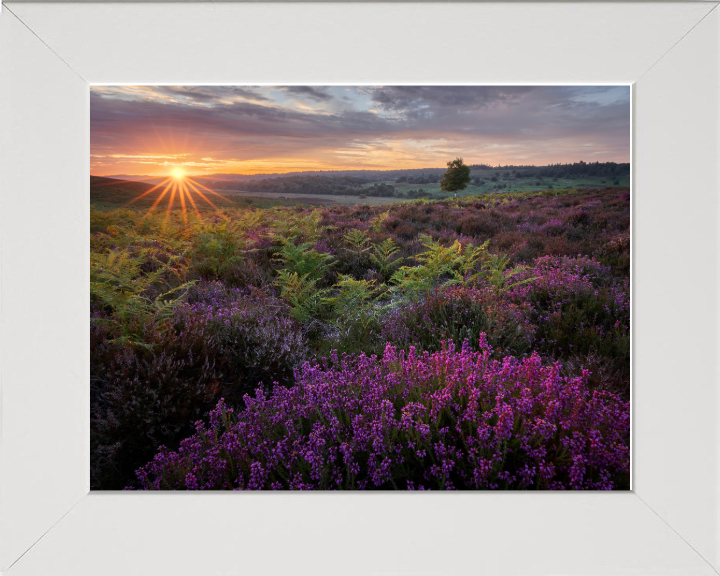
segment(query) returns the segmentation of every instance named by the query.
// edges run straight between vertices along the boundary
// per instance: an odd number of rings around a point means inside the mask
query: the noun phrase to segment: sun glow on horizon
[[[167,200],[166,219],[171,215],[176,196],[180,202],[184,223],[188,225],[188,208],[186,201],[187,199],[198,219],[202,222],[203,220],[193,195],[195,195],[217,211],[221,208],[213,203],[201,189],[224,200],[220,194],[187,176],[180,167],[172,170],[172,175],[160,183],[132,199],[124,205],[127,206],[161,188],[164,188],[147,211],[146,216],[152,213],[165,197]]]

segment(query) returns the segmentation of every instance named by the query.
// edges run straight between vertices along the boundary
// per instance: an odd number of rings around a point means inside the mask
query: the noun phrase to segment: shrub
[[[236,284],[242,281],[242,269],[245,263],[245,241],[231,229],[225,221],[213,226],[209,225],[197,235],[194,241],[190,257],[192,263],[190,274],[197,278],[203,278],[209,280],[214,280],[218,279],[231,284]]]
[[[90,285],[91,301],[112,314],[92,317],[94,322],[112,325],[116,333],[115,339],[119,342],[138,345],[143,345],[143,338],[138,332],[138,327],[152,318],[166,320],[172,313],[172,307],[181,300],[191,283],[183,283],[167,290],[166,275],[174,276],[179,279],[183,273],[177,263],[179,256],[167,255],[162,262],[151,249],[126,249],[120,250],[110,250],[104,253],[91,253],[90,263],[91,267]],[[156,287],[162,283],[166,284],[166,289],[161,292]]]
[[[508,300],[517,303],[529,303],[532,308],[529,318],[537,327],[535,347],[540,351],[562,357],[595,353],[605,357],[626,378],[626,392],[629,386],[630,354],[630,325],[629,280],[613,278],[611,269],[588,257],[569,258],[544,257],[537,260],[533,266],[514,277],[518,279],[533,276],[537,278],[532,282],[517,286],[507,292]]]
[[[501,229],[501,219],[497,215],[485,210],[480,210],[461,218],[455,227],[456,232],[470,236],[480,236],[484,238],[488,238],[498,233]]]
[[[401,224],[395,228],[395,233],[397,236],[406,240],[410,240],[414,238],[417,234],[417,228],[411,224],[407,222]]]
[[[91,325],[91,403],[92,485],[105,489],[119,488],[127,483],[133,470],[150,456],[160,444],[175,445],[192,430],[191,423],[206,414],[221,393],[235,405],[240,405],[243,394],[263,383],[269,386],[274,380],[290,385],[293,381],[293,368],[307,358],[307,349],[298,325],[286,316],[287,310],[282,301],[258,292],[227,289],[217,281],[194,286],[188,293],[188,303],[177,306],[170,326],[150,321],[134,327],[149,345],[130,347],[113,340],[105,325]]]
[[[604,264],[612,267],[614,271],[625,276],[629,276],[630,268],[630,235],[629,231],[625,231],[612,236],[606,243],[593,253]]]
[[[299,324],[289,317],[290,311],[283,301],[258,290],[225,289],[220,283],[210,283],[200,288],[188,304],[178,308],[175,319],[176,329],[182,331],[197,322],[208,328],[220,354],[227,360],[236,375],[252,390],[259,382],[268,385],[277,380],[288,384],[292,382],[293,368],[306,358],[307,350]]]
[[[191,422],[205,415],[216,399],[227,366],[216,360],[217,346],[208,327],[197,322],[182,332],[170,331],[160,333],[152,322],[140,327],[145,341],[153,345],[152,349],[125,346],[113,341],[105,326],[91,323],[91,488],[120,489],[132,479],[132,471],[142,462],[147,460],[160,444],[175,445],[192,430]]]
[[[566,222],[570,225],[579,225],[588,224],[591,220],[590,214],[585,210],[581,208],[581,209],[570,212],[566,217]]]
[[[452,344],[433,354],[403,353],[388,345],[381,360],[360,355],[305,365],[298,372],[296,385],[290,389],[276,387],[270,396],[259,391],[254,398],[246,398],[246,409],[236,414],[220,402],[211,415],[209,427],[198,421],[195,434],[182,442],[178,452],[161,447],[153,460],[136,472],[143,489],[527,489],[629,489],[629,406],[610,393],[587,390],[586,375],[571,379],[560,376],[560,365],[544,366],[537,354],[521,361],[508,356],[501,361],[491,360],[488,344],[481,337],[478,353],[465,346],[457,353]]]
[[[497,353],[509,353],[520,356],[528,351],[533,340],[535,328],[528,319],[530,309],[525,305],[518,305],[504,301],[487,289],[482,290],[457,286],[440,289],[430,293],[418,300],[406,303],[391,309],[381,321],[381,339],[405,350],[411,346],[432,352],[440,350],[443,341],[452,341],[458,348],[466,338],[473,343],[478,341],[480,333],[486,333],[487,340]]]

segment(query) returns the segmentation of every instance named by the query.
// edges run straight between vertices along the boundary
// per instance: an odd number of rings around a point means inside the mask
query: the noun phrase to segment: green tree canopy
[[[464,190],[471,179],[470,174],[471,170],[469,166],[465,165],[462,158],[456,158],[455,160],[446,162],[448,167],[440,183],[442,191],[452,192],[456,193],[459,190]]]

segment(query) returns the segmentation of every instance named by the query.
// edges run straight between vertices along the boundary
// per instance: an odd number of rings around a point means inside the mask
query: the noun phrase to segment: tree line
[[[229,182],[225,181],[210,181],[216,189],[233,190],[252,192],[295,193],[325,195],[357,195],[361,194],[378,195],[391,195],[384,189],[375,189],[368,191],[364,186],[373,181],[367,178],[354,176],[291,176],[287,177],[278,177],[252,181]]]
[[[388,181],[400,184],[434,184],[441,183],[446,174],[441,171],[426,172],[417,170],[368,171],[362,175],[343,175],[336,173],[329,175],[302,175],[280,176],[255,180],[236,181],[203,179],[208,186],[221,190],[234,190],[250,192],[294,193],[324,195],[359,195],[385,197],[421,197],[428,194],[423,189],[409,191],[405,193],[397,191]],[[535,178],[540,185],[544,178],[600,177],[614,181],[619,178],[630,174],[630,163],[600,162],[588,163],[581,161],[570,164],[556,164],[539,167],[533,166],[517,167],[507,166],[494,168],[484,164],[467,165],[462,164],[464,174],[467,170],[468,182],[478,186],[484,186],[488,180],[501,186],[500,182],[524,178]],[[472,169],[480,169],[490,171],[491,175],[469,177]]]
[[[517,177],[536,177],[540,176],[554,178],[572,177],[585,176],[615,178],[623,176],[628,176],[630,173],[630,163],[622,163],[609,162],[601,163],[599,162],[589,163],[582,161],[571,164],[558,164],[525,170],[516,171]]]

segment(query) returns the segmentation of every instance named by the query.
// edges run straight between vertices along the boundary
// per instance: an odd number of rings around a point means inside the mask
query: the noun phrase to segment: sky
[[[189,175],[281,173],[310,170],[444,168],[448,161],[461,156],[467,164],[512,165],[541,165],[578,162],[630,162],[630,88],[626,86],[95,86],[91,88],[91,175],[168,175],[179,169]]]

